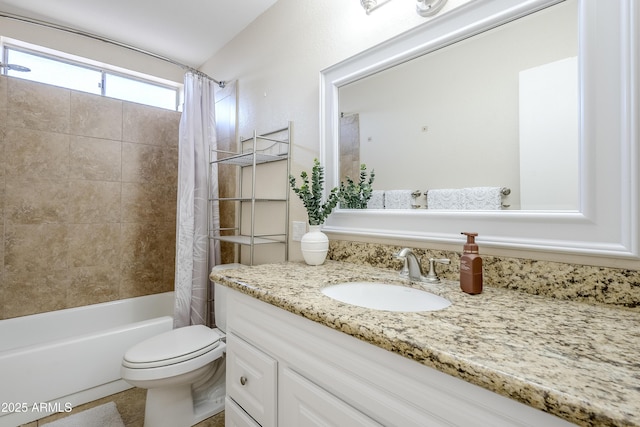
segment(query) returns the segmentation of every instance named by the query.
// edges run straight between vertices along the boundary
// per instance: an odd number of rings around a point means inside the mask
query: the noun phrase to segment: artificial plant
[[[323,202],[324,174],[324,170],[319,161],[316,157],[312,170],[310,183],[309,177],[306,171],[301,172],[302,185],[296,188],[296,179],[293,175],[289,175],[289,182],[292,189],[300,198],[307,211],[309,225],[321,225],[336,206],[339,200],[339,187],[333,188],[328,195],[327,200]]]
[[[359,182],[356,184],[354,180],[348,176],[346,178],[347,183],[341,182],[339,194],[340,198],[341,207],[351,209],[366,209],[368,201],[370,200],[373,190],[372,186],[375,176],[375,171],[372,169],[367,179],[366,164],[361,164],[360,167]]]

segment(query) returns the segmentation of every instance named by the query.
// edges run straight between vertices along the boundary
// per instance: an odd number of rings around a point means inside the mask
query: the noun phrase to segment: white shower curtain
[[[175,328],[196,324],[206,324],[208,317],[206,299],[209,273],[212,267],[220,263],[220,245],[208,238],[208,220],[214,228],[219,226],[219,212],[217,203],[213,205],[210,213],[208,207],[208,197],[217,197],[218,193],[217,166],[213,165],[210,172],[209,158],[211,149],[216,147],[215,102],[214,97],[215,83],[209,79],[189,72],[185,75],[184,92],[184,106],[179,129],[179,152],[176,245],[174,326]]]

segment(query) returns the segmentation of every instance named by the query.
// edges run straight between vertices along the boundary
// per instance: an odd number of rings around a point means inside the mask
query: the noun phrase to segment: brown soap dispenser
[[[463,292],[470,294],[478,294],[482,292],[483,281],[482,272],[482,259],[478,253],[478,246],[475,242],[475,238],[478,234],[477,233],[464,232],[460,233],[467,236],[467,243],[464,245],[463,254],[460,261],[460,286]]]

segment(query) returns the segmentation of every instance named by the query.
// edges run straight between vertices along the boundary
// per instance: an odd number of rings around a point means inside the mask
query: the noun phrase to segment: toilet
[[[225,387],[226,315],[226,288],[216,283],[214,304],[216,328],[212,328],[202,325],[195,325],[174,329],[143,341],[130,348],[123,357],[121,368],[121,376],[128,383],[137,387],[147,389],[144,427],[189,427],[224,410]]]

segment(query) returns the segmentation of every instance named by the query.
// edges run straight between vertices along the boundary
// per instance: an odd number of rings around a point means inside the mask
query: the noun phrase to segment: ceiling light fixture
[[[362,6],[365,10],[367,14],[367,15],[374,10],[389,2],[391,0],[388,0],[382,1],[379,5],[377,0],[361,0],[361,4]]]
[[[438,13],[445,5],[447,0],[417,0],[416,10],[419,15],[423,17],[429,17],[434,15]]]
[[[429,17],[437,14],[446,4],[447,0],[417,0],[416,6],[416,10],[419,15],[423,17]],[[364,9],[368,15],[373,11],[378,8],[392,0],[385,0],[379,3],[378,0],[361,0],[361,4]]]

